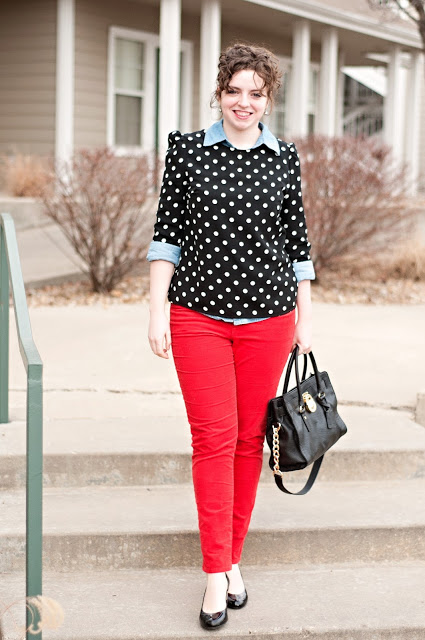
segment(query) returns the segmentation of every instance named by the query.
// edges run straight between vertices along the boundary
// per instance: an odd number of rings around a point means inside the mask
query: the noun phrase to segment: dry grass
[[[410,279],[414,281],[420,281],[425,282],[425,245],[417,241],[406,244],[398,248],[388,260],[384,262],[383,269],[384,276],[388,278],[405,279]]]
[[[118,283],[112,291],[108,293],[93,292],[89,282],[86,280],[71,282],[65,282],[61,284],[49,285],[39,288],[26,288],[28,307],[53,306],[91,306],[99,304],[105,307],[117,304],[133,304],[148,301],[149,283],[149,276],[145,274],[136,276],[128,276]]]
[[[363,270],[348,264],[336,271],[324,271],[319,282],[313,281],[312,298],[314,302],[345,304],[359,303],[364,304],[425,304],[425,280],[417,281],[412,279],[382,278],[372,265],[364,266]],[[71,282],[27,290],[28,303],[30,307],[47,306],[88,306],[100,304],[105,307],[117,304],[149,303],[149,275],[145,273],[140,275],[127,277],[108,294],[102,293],[93,293],[87,281]]]
[[[312,301],[346,304],[354,303],[371,304],[425,304],[425,244],[413,240],[396,247],[394,250],[355,259],[351,257],[340,260],[337,267],[322,270],[319,279],[312,284]]]
[[[412,239],[383,252],[372,253],[367,256],[348,256],[339,260],[337,264],[329,269],[324,268],[324,276],[338,273],[348,279],[363,280],[363,281],[372,280],[383,282],[393,279],[425,282],[425,243]]]
[[[8,195],[16,197],[28,197],[39,198],[48,180],[47,161],[37,156],[17,154],[15,156],[3,159],[3,188]]]

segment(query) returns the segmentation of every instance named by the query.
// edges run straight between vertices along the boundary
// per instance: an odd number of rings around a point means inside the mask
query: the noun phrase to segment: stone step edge
[[[244,562],[262,567],[291,564],[330,564],[362,561],[372,563],[413,560],[425,562],[425,526],[393,527],[362,528],[355,527],[332,529],[294,529],[287,531],[264,530],[252,528],[248,533],[244,546]],[[112,532],[101,534],[46,534],[43,539],[43,565],[45,570],[64,572],[79,572],[89,568],[96,571],[109,570],[164,568],[185,568],[202,566],[202,558],[198,531],[182,531],[178,532],[172,531],[142,534],[126,533],[116,535]],[[0,536],[2,549],[0,572],[11,572],[22,571],[25,566],[25,537],[21,536]]]
[[[420,605],[421,596],[418,588],[425,575],[425,563],[402,562],[398,563],[362,563],[302,566],[291,565],[262,568],[244,564],[243,573],[250,599],[244,612],[229,611],[229,620],[219,636],[247,640],[266,640],[277,638],[290,640],[422,640],[425,632],[425,610]],[[62,640],[131,640],[147,638],[154,640],[197,640],[212,635],[200,628],[198,617],[206,578],[200,567],[192,569],[133,570],[106,572],[57,573],[48,571],[44,573],[44,595],[54,598],[64,609],[65,618],[61,628],[44,636]],[[0,604],[7,588],[7,602],[16,601],[20,609],[15,611],[19,622],[23,621],[24,609],[21,605],[25,582],[24,573],[4,574],[0,589]],[[160,591],[164,597],[162,601],[156,596]],[[140,620],[144,620],[142,636]]]
[[[45,454],[43,473],[45,487],[79,487],[87,485],[128,486],[154,484],[175,484],[191,482],[191,453],[120,452],[116,453]],[[341,450],[329,451],[325,456],[317,482],[338,481],[353,481],[361,477],[369,481],[379,480],[384,477],[391,480],[425,478],[425,451],[417,450],[385,451]],[[25,456],[0,456],[0,490],[17,489],[25,486],[26,479]],[[264,452],[260,482],[274,482],[274,477],[269,465],[270,452]],[[285,480],[291,483],[305,480],[311,470],[311,465],[305,469],[285,474]]]

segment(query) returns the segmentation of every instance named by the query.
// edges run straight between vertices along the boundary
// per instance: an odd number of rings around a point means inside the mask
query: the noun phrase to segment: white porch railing
[[[383,128],[383,107],[380,105],[373,106],[367,105],[362,105],[346,114],[343,118],[343,130],[345,135],[351,135],[356,137],[361,135],[368,136],[381,135]]]

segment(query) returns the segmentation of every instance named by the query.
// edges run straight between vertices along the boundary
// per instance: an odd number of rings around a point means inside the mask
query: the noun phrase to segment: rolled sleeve
[[[286,232],[285,249],[293,264],[299,263],[307,261],[311,262],[311,257],[309,252],[311,245],[308,239],[306,222],[302,198],[300,160],[295,146],[292,142],[288,147],[289,154],[288,161],[288,192],[283,204],[284,226]]]
[[[180,260],[181,248],[175,245],[169,244],[164,242],[156,241],[151,241],[148,252],[147,257],[147,261],[160,260],[158,259],[165,260],[172,262],[177,266]]]
[[[297,282],[308,279],[309,280],[314,280],[316,278],[313,264],[311,260],[306,260],[308,261],[295,262],[292,264],[296,278],[297,278]]]

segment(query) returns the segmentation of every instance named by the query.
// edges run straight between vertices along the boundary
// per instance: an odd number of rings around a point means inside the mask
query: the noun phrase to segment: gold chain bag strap
[[[304,371],[300,382],[298,363],[299,348],[297,344],[290,357],[285,377],[282,395],[271,399],[268,404],[266,434],[266,439],[271,451],[269,465],[274,474],[275,481],[280,490],[291,495],[304,495],[311,489],[317,477],[325,452],[347,432],[347,428],[337,411],[337,399],[327,372],[319,372],[313,353],[308,353],[314,373],[306,378],[307,364],[307,355],[304,354]],[[297,492],[292,492],[284,487],[282,479],[285,472],[303,469],[313,463],[314,464],[304,488]],[[288,392],[289,378],[295,363],[296,386]]]

